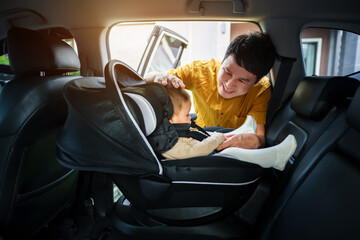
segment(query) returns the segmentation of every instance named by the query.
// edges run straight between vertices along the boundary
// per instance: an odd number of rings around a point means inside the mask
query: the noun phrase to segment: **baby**
[[[181,159],[208,155],[214,152],[219,145],[228,138],[235,134],[252,133],[256,133],[256,121],[252,116],[248,115],[246,121],[242,126],[235,130],[226,134],[215,132],[202,132],[198,130],[186,129],[191,133],[193,132],[200,136],[200,141],[198,137],[192,137],[193,134],[189,134],[184,137],[180,136],[176,144],[169,150],[161,154],[167,159]],[[297,145],[295,137],[293,135],[289,135],[284,141],[277,145],[272,147],[259,149],[246,149],[234,147],[229,147],[213,155],[224,156],[247,162],[257,164],[264,168],[268,168],[272,167],[281,171],[284,169],[287,162],[296,150]],[[191,99],[189,94],[182,88],[175,88],[169,85],[166,88],[173,105],[174,112],[169,122],[175,126],[180,125],[190,126],[191,122],[190,110],[191,108]]]

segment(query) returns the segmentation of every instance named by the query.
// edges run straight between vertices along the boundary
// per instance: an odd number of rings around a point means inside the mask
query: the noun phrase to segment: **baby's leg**
[[[295,137],[293,135],[289,135],[284,141],[277,145],[268,148],[256,149],[249,149],[237,148],[233,147],[225,149],[214,155],[220,156],[224,156],[238,159],[243,161],[252,163],[257,164],[264,168],[268,168],[272,167],[281,171],[284,169],[287,162],[296,150],[297,145]]]
[[[252,133],[256,133],[257,124],[255,119],[250,115],[248,115],[246,120],[244,124],[238,128],[230,132],[225,134],[226,135],[235,134]]]

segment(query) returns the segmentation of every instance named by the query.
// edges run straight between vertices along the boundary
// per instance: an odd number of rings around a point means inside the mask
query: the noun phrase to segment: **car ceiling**
[[[8,0],[0,5],[0,19],[1,23],[0,38],[4,38],[9,27],[16,26],[35,28],[40,28],[56,26],[62,26],[70,29],[92,27],[96,26],[103,27],[108,27],[117,22],[128,21],[167,20],[241,20],[260,22],[267,19],[279,19],[284,18],[321,21],[334,21],[339,20],[354,23],[360,23],[360,14],[358,13],[360,5],[360,1],[354,0],[331,1],[325,0],[270,0],[232,0],[238,2],[243,2],[245,6],[245,12],[241,13],[233,13],[232,8],[232,1],[224,1],[214,2],[209,0],[200,2],[204,9],[203,16],[199,13],[189,13],[189,6],[194,0],[133,0],[129,1],[117,0],[13,0]]]

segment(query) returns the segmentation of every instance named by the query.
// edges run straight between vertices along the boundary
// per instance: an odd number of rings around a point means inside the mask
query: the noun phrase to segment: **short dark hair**
[[[182,104],[187,101],[191,101],[191,97],[190,96],[186,91],[186,90],[180,87],[176,88],[170,83],[168,83],[165,87],[173,105],[173,109],[174,113],[178,113],[181,109],[182,108]]]
[[[270,35],[255,31],[248,34],[238,35],[230,44],[227,49],[225,55],[224,60],[232,54],[236,61],[239,66],[245,68],[247,71],[252,73],[257,76],[257,81],[258,81],[269,72],[272,67],[277,56],[276,50],[269,36]]]

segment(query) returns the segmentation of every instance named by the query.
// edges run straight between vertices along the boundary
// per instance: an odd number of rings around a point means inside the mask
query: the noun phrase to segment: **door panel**
[[[180,63],[180,61],[183,51],[187,46],[188,42],[185,38],[173,31],[162,26],[156,25],[149,38],[148,44],[143,55],[137,71],[140,75],[144,76],[149,72],[165,72],[172,68],[176,68]]]

